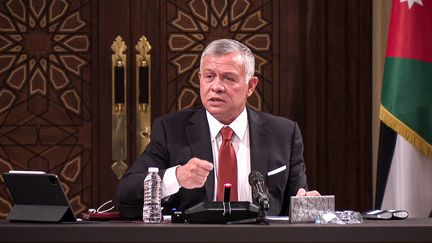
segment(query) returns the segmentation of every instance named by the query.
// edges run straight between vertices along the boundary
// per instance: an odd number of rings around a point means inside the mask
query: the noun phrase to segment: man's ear
[[[248,85],[248,89],[247,96],[250,97],[254,91],[259,81],[258,77],[254,76],[253,77],[249,79]]]

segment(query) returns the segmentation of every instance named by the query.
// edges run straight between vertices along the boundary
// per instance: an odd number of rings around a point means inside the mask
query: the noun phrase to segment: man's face
[[[208,112],[223,124],[230,124],[243,110],[246,104],[247,99],[253,92],[259,80],[255,77],[250,78],[249,83],[245,79],[245,68],[243,64],[241,56],[239,52],[233,52],[223,55],[205,56],[199,73],[200,85],[200,95],[202,103]]]

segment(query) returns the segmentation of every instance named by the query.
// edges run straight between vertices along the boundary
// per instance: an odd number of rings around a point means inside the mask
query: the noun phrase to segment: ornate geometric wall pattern
[[[0,2],[0,172],[11,170],[40,170],[53,173],[58,175],[76,213],[80,213],[91,204],[91,180],[89,179],[92,174],[91,155],[91,83],[90,66],[91,2],[83,0],[9,0]],[[4,186],[0,185],[0,217],[5,217],[9,211],[11,206],[9,197]]]
[[[270,0],[255,1],[241,0],[193,0],[185,1],[167,0],[167,19],[161,21],[167,23],[167,75],[166,84],[168,96],[168,111],[180,110],[200,104],[199,93],[199,80],[197,75],[199,69],[200,55],[207,44],[216,39],[223,38],[230,38],[235,39],[247,45],[254,52],[256,59],[256,73],[260,80],[258,88],[248,100],[249,105],[258,110],[272,111],[272,99],[264,100],[262,92],[272,90],[272,44],[272,6]],[[267,98],[273,95],[266,95]]]

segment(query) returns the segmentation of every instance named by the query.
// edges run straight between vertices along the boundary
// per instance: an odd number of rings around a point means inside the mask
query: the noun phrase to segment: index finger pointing
[[[207,171],[211,171],[213,168],[213,164],[205,160],[200,160],[200,162],[198,164],[199,167]]]

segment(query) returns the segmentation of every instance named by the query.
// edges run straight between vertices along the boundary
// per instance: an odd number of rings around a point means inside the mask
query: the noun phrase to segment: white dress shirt
[[[235,135],[232,140],[233,147],[236,153],[237,163],[237,172],[238,176],[237,180],[238,192],[238,201],[247,201],[252,202],[252,197],[251,188],[248,182],[248,177],[251,170],[250,159],[250,142],[246,107],[239,116],[230,124],[228,126],[234,131]],[[220,131],[225,125],[221,123],[208,112],[206,111],[207,118],[209,125],[212,150],[214,165],[214,169],[213,171],[215,180],[213,200],[216,201],[217,191],[217,180],[218,162],[219,148],[222,142]],[[162,196],[163,198],[171,195],[177,192],[180,188],[179,184],[176,177],[176,166],[167,169],[162,180]]]

